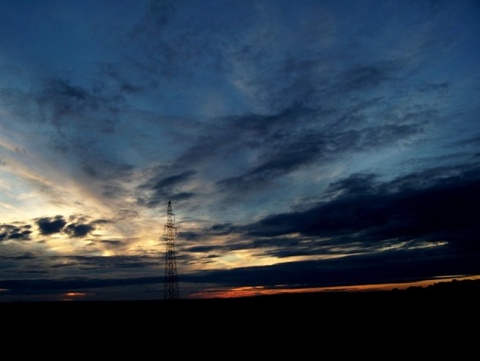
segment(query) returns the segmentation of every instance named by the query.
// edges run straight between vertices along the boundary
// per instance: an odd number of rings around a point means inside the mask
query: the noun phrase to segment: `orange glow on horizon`
[[[448,282],[455,280],[473,280],[480,279],[480,275],[476,276],[464,276],[440,278],[424,280],[415,282],[399,283],[371,284],[361,285],[341,286],[306,288],[277,288],[269,289],[262,287],[248,287],[200,292],[190,295],[189,298],[196,299],[221,298],[233,298],[259,296],[263,296],[279,294],[284,294],[324,292],[357,292],[380,291],[391,291],[395,289],[402,290],[412,287],[426,287],[437,283]]]
[[[81,292],[69,292],[64,294],[64,298],[62,298],[62,301],[72,301],[76,298],[79,298],[87,296],[87,293]]]

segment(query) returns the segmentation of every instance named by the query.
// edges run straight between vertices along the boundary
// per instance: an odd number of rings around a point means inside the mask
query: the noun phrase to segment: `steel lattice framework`
[[[172,208],[171,202],[169,200],[167,210],[167,223],[164,228],[164,232],[166,241],[165,266],[164,287],[164,299],[178,299],[179,297],[178,281],[176,265],[175,244],[175,240],[177,233],[177,228],[174,224],[175,218]]]

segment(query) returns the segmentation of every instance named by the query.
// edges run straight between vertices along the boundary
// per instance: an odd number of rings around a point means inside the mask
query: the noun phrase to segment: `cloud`
[[[0,241],[13,240],[30,240],[30,236],[32,232],[30,225],[26,224],[19,224],[0,224]]]
[[[302,120],[301,116],[295,116],[299,112],[287,112],[288,116],[279,115],[278,117],[245,117],[246,124],[236,132],[237,140],[251,146],[256,155],[257,164],[254,163],[248,171],[242,175],[221,180],[216,183],[220,189],[227,191],[261,187],[263,183],[268,183],[277,178],[284,176],[313,163],[318,164],[324,164],[328,161],[339,159],[350,153],[374,151],[386,147],[390,147],[424,131],[421,124],[402,124],[388,123],[354,129],[343,128],[333,129],[322,126],[318,129],[310,125],[309,121]],[[247,137],[242,137],[246,129],[254,131],[250,144]],[[239,119],[238,124],[244,124]],[[258,135],[258,139],[253,138]]]
[[[259,267],[240,267],[232,269],[197,271],[181,275],[180,282],[185,285],[201,285],[214,283],[221,287],[235,288],[248,286],[253,287],[284,288],[346,286],[352,284],[367,284],[416,281],[441,275],[447,276],[459,271],[463,274],[477,274],[480,270],[477,256],[471,254],[455,257],[439,258],[438,251],[425,249],[418,253],[403,249],[385,252],[380,255],[374,254],[348,257],[348,262],[341,258],[318,261],[291,262]],[[124,277],[114,278],[110,277],[100,278],[75,277],[60,279],[34,279],[0,280],[0,286],[8,296],[23,295],[57,294],[57,298],[66,292],[81,291],[96,294],[97,299],[101,299],[105,293],[119,287],[123,290],[123,298],[132,299],[145,297],[145,287],[141,292],[134,286],[156,285],[163,290],[163,277]]]
[[[133,285],[138,285],[163,282],[163,277],[142,277],[140,278],[110,279],[92,279],[84,278],[52,280],[50,279],[23,280],[6,280],[0,281],[0,287],[10,290],[9,293],[18,294],[28,294],[32,293],[36,294],[41,293],[50,293],[54,291],[61,293],[69,292],[77,290],[95,289],[105,287],[113,287]]]
[[[67,223],[63,217],[64,216],[58,215],[54,217],[43,217],[36,220],[36,223],[39,228],[40,234],[45,235],[50,235],[56,233],[60,233],[64,227]]]
[[[104,220],[99,220],[89,223],[91,224],[81,223],[86,217],[77,216],[73,216],[69,217],[69,222],[67,225],[67,220],[65,220],[63,216],[59,215],[53,217],[43,217],[35,220],[41,235],[51,235],[57,233],[62,233],[66,234],[71,237],[79,238],[87,236],[90,233],[95,230],[94,224],[100,224],[107,222]],[[81,222],[74,222],[77,217]]]
[[[148,194],[145,199],[143,197],[138,200],[139,204],[149,207],[154,207],[162,203],[166,203],[167,200],[178,201],[190,198],[194,195],[194,193],[181,190],[182,185],[192,178],[197,172],[194,170],[190,170],[170,175],[165,175],[162,171],[152,176],[152,178],[140,186],[140,188],[148,190]]]
[[[377,66],[369,65],[364,65],[347,70],[343,75],[344,78],[342,82],[345,83],[340,87],[344,90],[349,91],[358,91],[363,90],[366,88],[378,86],[382,81],[386,81],[387,77],[383,69]]]
[[[321,202],[305,211],[276,214],[268,216],[255,223],[244,226],[248,235],[264,237],[279,236],[299,233],[305,236],[336,238],[338,242],[361,242],[365,244],[393,239],[398,244],[413,240],[425,240],[431,242],[447,242],[456,248],[477,248],[474,235],[480,231],[476,214],[480,213],[477,206],[480,196],[478,186],[478,164],[466,170],[459,174],[449,176],[445,169],[437,169],[436,180],[431,177],[428,183],[418,183],[416,179],[422,179],[433,170],[424,174],[413,174],[384,183],[377,182],[374,174],[355,174],[345,179],[331,184],[329,191],[336,196],[326,202]],[[399,188],[398,183],[404,184]],[[442,176],[447,173],[447,177]]]
[[[67,234],[72,237],[84,237],[94,230],[95,229],[93,226],[86,224],[70,224],[65,227],[63,231]]]
[[[213,282],[226,287],[248,286],[252,287],[261,286],[272,288],[279,287],[283,289],[288,287],[297,288],[305,286],[312,287],[321,287],[344,286],[352,284],[374,284],[387,282],[411,282],[435,277],[441,275],[447,276],[458,271],[462,274],[479,274],[478,257],[472,254],[466,254],[450,258],[440,256],[436,250],[423,250],[419,252],[414,252],[406,250],[392,250],[377,254],[371,254],[324,260],[281,263],[269,266],[247,267],[228,270],[220,270],[202,271],[183,276],[182,281],[203,284]]]

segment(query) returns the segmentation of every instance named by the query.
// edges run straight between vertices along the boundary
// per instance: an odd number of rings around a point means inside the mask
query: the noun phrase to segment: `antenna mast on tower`
[[[164,228],[164,230],[166,241],[165,266],[164,289],[164,299],[178,299],[179,297],[178,282],[176,265],[175,244],[175,240],[177,233],[177,227],[174,226],[175,216],[172,210],[171,200],[170,202],[169,200],[167,210],[167,223]]]

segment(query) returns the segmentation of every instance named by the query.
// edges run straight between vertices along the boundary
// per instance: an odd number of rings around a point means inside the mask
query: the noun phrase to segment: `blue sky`
[[[175,243],[180,296],[186,298],[353,287],[375,284],[403,284],[480,275],[480,101],[480,4],[476,1],[208,1],[4,0],[0,4],[0,301],[81,299],[85,300],[162,299],[167,205],[171,200],[178,234]]]

